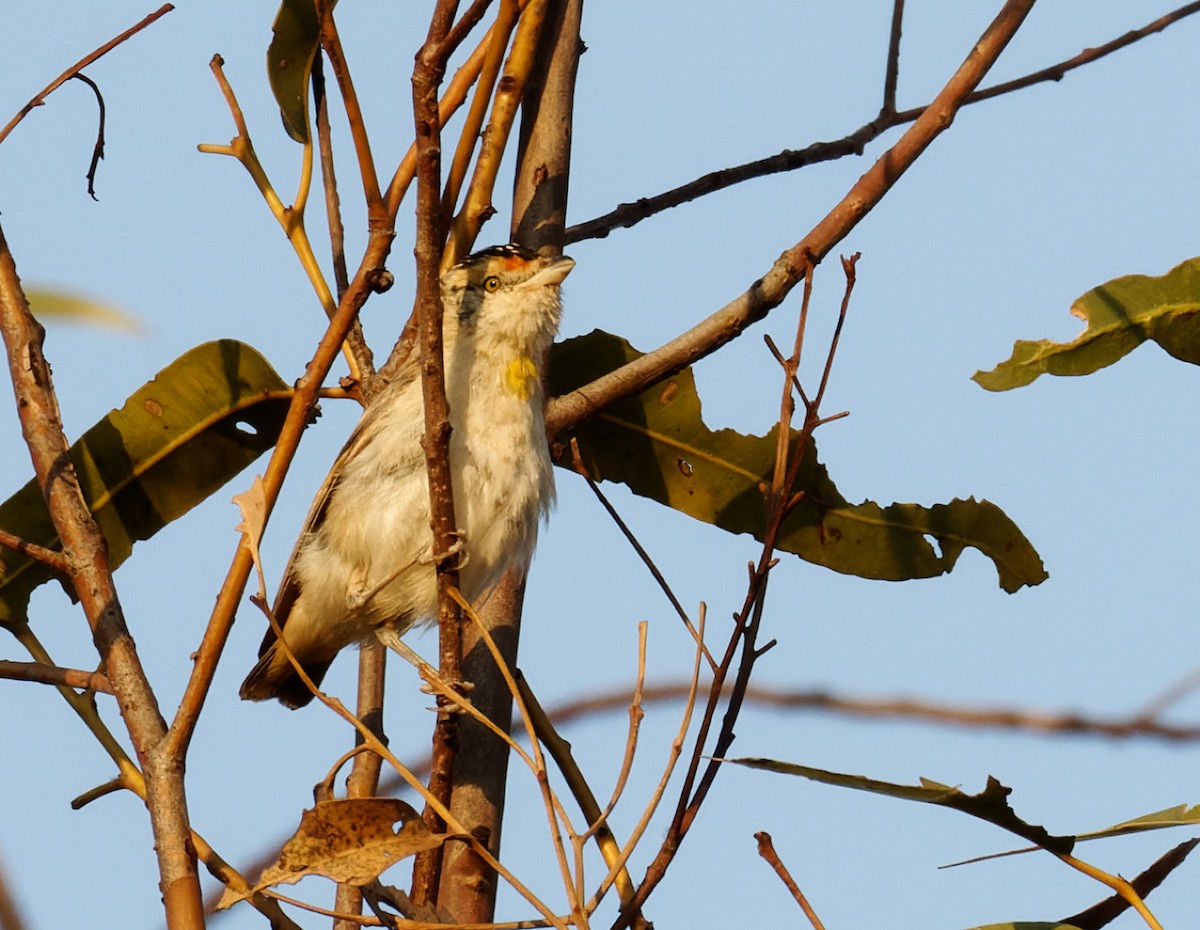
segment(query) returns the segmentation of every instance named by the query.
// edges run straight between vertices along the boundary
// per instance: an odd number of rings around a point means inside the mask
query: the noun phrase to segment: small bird
[[[449,451],[456,519],[461,533],[460,590],[472,603],[487,592],[507,569],[527,570],[541,520],[547,515],[554,496],[552,465],[545,433],[542,371],[561,316],[560,284],[576,263],[568,257],[543,258],[522,247],[507,244],[477,252],[442,274],[444,369],[451,428]],[[423,450],[424,416],[418,360],[412,358],[367,408],[318,493],[284,575],[274,609],[285,642],[313,681],[319,684],[338,651],[386,626],[397,634],[436,617],[437,601],[428,484]],[[313,698],[269,630],[259,652],[260,658],[241,686],[240,697],[256,701],[275,698],[292,709],[307,705]]]

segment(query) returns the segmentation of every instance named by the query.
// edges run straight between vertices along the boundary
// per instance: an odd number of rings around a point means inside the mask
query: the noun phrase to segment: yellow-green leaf
[[[871,779],[864,776],[845,774],[763,758],[742,758],[723,761],[752,768],[797,776],[827,784],[875,793],[895,798],[951,808],[1001,827],[1052,852],[1069,853],[1074,846],[1075,836],[1053,836],[1044,827],[1027,823],[1017,816],[1007,802],[1011,790],[989,775],[985,789],[978,794],[969,795],[956,788],[922,778],[919,786],[903,785]]]
[[[1076,834],[1076,840],[1082,842],[1181,826],[1194,826],[1200,823],[1200,805],[1190,807],[1184,803],[1167,809],[1139,817],[1104,829]],[[953,865],[962,865],[1022,854],[1035,851],[1038,847],[1026,847],[975,857]]]
[[[208,497],[275,443],[292,392],[260,354],[242,343],[226,340],[204,344],[184,354],[83,435],[70,451],[86,499],[107,541],[110,563],[115,567],[129,557],[134,541],[146,539]],[[53,576],[46,566],[0,548],[0,625],[24,622],[30,592]],[[37,484],[33,480],[0,506],[0,528],[46,548],[58,548],[59,541]]]
[[[740,434],[730,429],[710,430],[704,423],[692,373],[688,368],[663,383],[611,407],[575,429],[584,464],[592,477],[624,483],[635,492],[733,533],[748,533],[761,540],[766,530],[765,489],[774,468],[777,426],[764,437]],[[785,519],[777,547],[840,572],[874,579],[895,580],[937,576],[951,570],[964,549],[973,546],[993,561],[1005,591],[1040,583],[1047,576],[1036,550],[1000,508],[985,500],[957,500],[929,507],[913,504],[849,503],[838,491],[809,441],[796,485],[804,496]],[[562,395],[642,355],[621,338],[598,331],[556,345],[550,358],[550,392]],[[572,469],[570,450],[557,450],[559,464]]]
[[[1116,278],[1080,296],[1070,308],[1071,314],[1087,322],[1087,329],[1070,343],[1058,343],[1051,340],[1016,341],[1011,357],[988,372],[977,372],[972,378],[987,390],[1000,391],[1027,385],[1044,373],[1063,376],[1088,375],[1119,360],[1145,341],[1152,340],[1173,356],[1188,363],[1200,364],[1200,257],[1185,261],[1161,277],[1130,275]]]
[[[138,320],[120,308],[85,295],[54,289],[26,288],[27,299],[34,315],[43,321],[49,318],[135,332],[141,329]]]
[[[320,25],[312,0],[283,0],[278,11],[272,27],[273,35],[267,51],[268,79],[281,113],[284,126],[290,137],[301,143],[307,143],[310,133],[308,109],[309,80],[318,46]]]

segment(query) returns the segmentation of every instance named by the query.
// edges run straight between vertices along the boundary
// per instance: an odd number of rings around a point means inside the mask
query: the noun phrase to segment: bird
[[[576,263],[566,256],[544,257],[511,243],[478,251],[442,273],[444,375],[450,422],[449,458],[459,546],[460,591],[472,603],[485,595],[508,569],[527,571],[539,529],[555,499],[552,465],[545,429],[542,373],[563,312],[560,285]],[[385,629],[393,636],[436,618],[438,601],[432,542],[429,490],[422,441],[425,420],[418,359],[412,357],[366,408],[317,495],[286,567],[273,609],[285,643],[313,682],[319,685],[337,653]],[[252,701],[276,699],[293,710],[311,702],[313,693],[296,673],[271,628],[261,644],[258,661],[242,683],[239,697]]]

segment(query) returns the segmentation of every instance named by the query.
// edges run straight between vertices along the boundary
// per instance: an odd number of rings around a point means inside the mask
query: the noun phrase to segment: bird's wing
[[[296,562],[299,551],[306,538],[318,528],[323,521],[330,500],[339,482],[346,462],[360,453],[370,441],[370,434],[366,428],[372,418],[369,406],[343,447],[315,496],[301,531],[289,557],[273,608],[273,613],[281,629],[286,624],[288,616],[299,594],[299,586],[296,576]],[[417,367],[407,365],[376,399],[381,401],[383,392],[398,390],[417,375]],[[259,651],[260,658],[270,648],[276,638],[273,628],[268,627]]]

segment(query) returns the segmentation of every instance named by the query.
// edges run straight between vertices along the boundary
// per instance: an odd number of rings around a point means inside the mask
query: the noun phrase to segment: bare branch
[[[895,106],[899,69],[899,60],[902,35],[902,27],[904,7],[904,0],[894,0],[885,74],[885,80],[881,115],[890,115],[895,113]]]
[[[71,460],[43,347],[44,331],[31,314],[7,242],[0,230],[0,323],[23,434],[56,531],[71,562],[69,577],[82,606],[146,778],[148,811],[153,829],[168,927],[172,930],[203,928],[203,912],[194,850],[187,840],[190,831],[180,759],[163,752],[167,728],[126,624],[107,557],[107,545],[87,505]]]
[[[36,561],[43,563],[53,570],[67,576],[71,569],[71,562],[62,552],[50,549],[28,541],[4,530],[0,529],[0,547],[14,551]]]
[[[798,150],[788,150],[737,166],[717,170],[663,193],[621,204],[608,213],[568,228],[564,237],[567,244],[591,238],[603,238],[616,228],[628,228],[658,213],[746,181],[852,155],[862,155],[867,145],[890,129],[917,120],[932,104],[897,112],[887,109],[885,88],[885,106],[878,117],[843,138],[830,142],[817,142]],[[1155,20],[1147,25],[1094,48],[1085,49],[1071,58],[1013,80],[971,93],[961,103],[965,106],[1044,82],[1060,80],[1069,72],[1113,53],[1200,11],[1200,2],[1191,2]]]
[[[449,458],[450,423],[443,368],[443,307],[438,276],[445,235],[440,206],[441,182],[441,127],[437,91],[443,76],[448,52],[443,44],[458,4],[453,0],[438,0],[432,15],[426,41],[416,56],[412,76],[412,104],[415,124],[417,199],[415,315],[418,323],[425,430],[422,442],[428,479],[438,594],[439,669],[445,680],[461,680],[461,611],[449,593],[458,587],[458,569],[450,555],[457,530]],[[456,745],[457,717],[445,711],[446,703],[439,699],[440,712],[435,729],[433,759],[429,790],[442,808],[449,805]],[[416,856],[411,896],[419,907],[436,901],[442,857],[441,847]],[[422,818],[433,833],[444,829],[444,819],[429,803]]]
[[[333,3],[328,0],[317,0],[317,8],[321,24],[321,46],[328,58],[339,87],[358,161],[370,228],[385,228],[389,223],[362,111],[356,94],[332,11]]]
[[[0,660],[0,678],[28,681],[77,689],[113,694],[112,686],[106,676],[99,672],[91,672],[54,666],[36,662],[23,662]]]
[[[149,26],[174,8],[173,4],[167,3],[132,27],[128,29],[93,51],[65,70],[30,100],[0,131],[0,143],[2,143],[12,131],[33,109],[44,104],[47,96],[82,70],[136,34]]]
[[[336,298],[339,304],[350,286],[346,262],[344,229],[338,193],[325,81],[321,54],[314,55],[311,79],[316,117],[317,142],[325,200],[325,209],[330,242]],[[360,382],[369,382],[375,373],[373,354],[366,343],[359,320],[355,319],[346,338],[346,346],[355,359]]]
[[[375,235],[370,238],[359,268],[342,298],[304,374],[298,381],[282,428],[263,476],[263,487],[266,506],[264,519],[268,519],[293,459],[324,380],[341,350],[347,334],[359,311],[375,288],[391,246],[391,235]],[[196,655],[194,666],[170,732],[171,750],[185,749],[191,738],[231,627],[253,564],[250,548],[244,538],[239,543]]]
[[[772,838],[769,833],[762,831],[754,834],[758,847],[759,855],[771,866],[787,888],[815,930],[825,930],[823,925],[774,848]],[[902,0],[897,1],[902,5]]]
[[[1172,871],[1180,865],[1200,842],[1200,838],[1194,838],[1180,844],[1167,852],[1130,882],[1137,893],[1144,898],[1160,885]],[[1097,930],[1108,925],[1130,907],[1129,903],[1119,895],[1114,895],[1077,914],[1063,919],[1061,923],[1084,930]]]
[[[746,691],[746,701],[754,705],[779,709],[808,710],[859,718],[890,719],[973,729],[994,728],[1047,736],[1087,736],[1118,740],[1153,739],[1171,742],[1200,742],[1200,725],[1176,725],[1148,720],[1137,714],[1124,717],[1103,718],[1068,712],[992,707],[960,707],[917,698],[880,698],[858,697],[817,690],[793,690],[754,685]],[[560,728],[581,717],[624,710],[628,703],[627,690],[617,689],[610,693],[589,696],[559,705],[548,712],[555,725]],[[689,682],[661,682],[645,687],[644,704],[684,700],[689,692]]]
[[[782,254],[772,267],[740,296],[686,332],[652,352],[571,393],[551,400],[547,410],[547,431],[553,437],[616,401],[638,392],[682,369],[740,335],[748,326],[760,320],[783,301],[811,264],[819,263],[881,200],[926,148],[953,122],[954,116],[1000,54],[1016,27],[1011,21],[1024,18],[1034,0],[1010,0],[935,100],[924,109],[901,138],[874,163],[829,213],[800,241]]]

